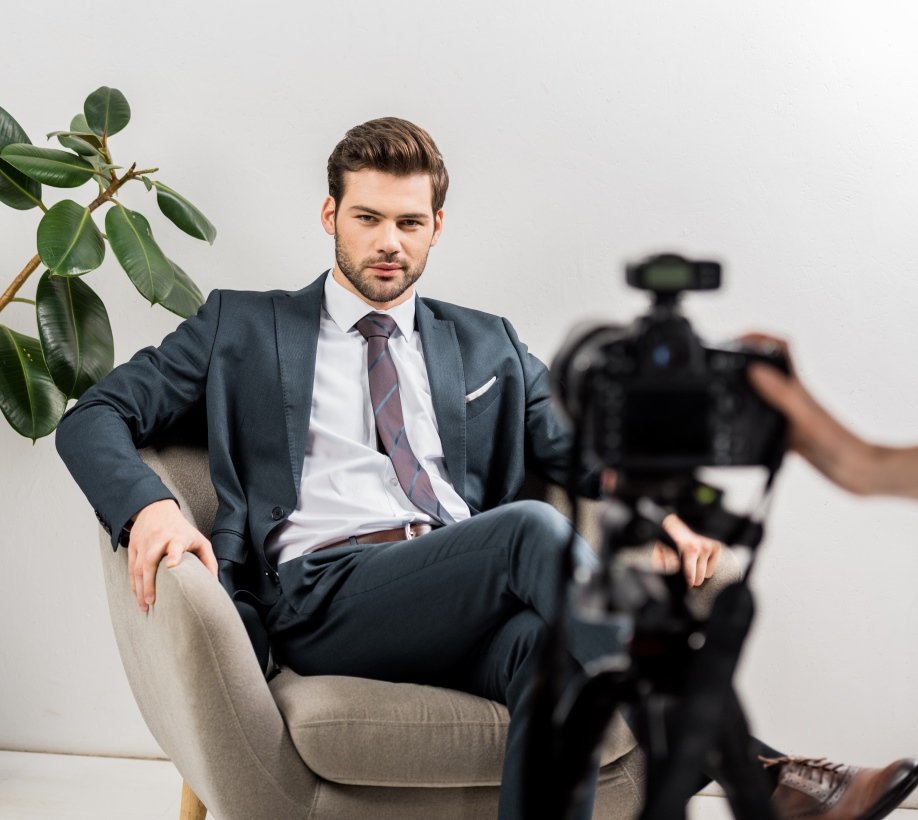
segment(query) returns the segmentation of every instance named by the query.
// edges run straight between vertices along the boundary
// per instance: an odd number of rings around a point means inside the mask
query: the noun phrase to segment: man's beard
[[[419,279],[425,268],[427,255],[420,259],[414,267],[402,267],[401,275],[389,281],[376,281],[367,269],[373,265],[382,263],[393,264],[401,264],[397,254],[364,261],[358,265],[348,254],[342,246],[336,233],[335,238],[335,251],[338,268],[364,298],[372,302],[383,303],[395,301]]]

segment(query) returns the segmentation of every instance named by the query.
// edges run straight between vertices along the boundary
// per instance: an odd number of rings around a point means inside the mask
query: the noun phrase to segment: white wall
[[[203,287],[300,287],[331,262],[332,249],[318,222],[327,154],[349,126],[376,116],[396,113],[427,126],[445,153],[452,178],[444,235],[423,281],[423,293],[509,315],[537,355],[549,358],[571,324],[584,316],[629,319],[645,302],[622,285],[622,261],[662,247],[719,256],[729,263],[727,288],[688,302],[695,324],[713,339],[760,326],[792,337],[801,370],[831,407],[866,434],[892,442],[916,441],[918,257],[914,226],[918,213],[918,61],[913,50],[918,11],[908,0],[848,1],[576,3],[298,3],[267,0],[235,10],[216,2],[117,3],[98,9],[58,1],[5,7],[0,101],[38,142],[78,111],[86,94],[103,83],[122,89],[134,108],[133,123],[112,142],[117,159],[161,166],[160,177],[195,201],[220,229],[212,249],[153,219],[156,236]],[[796,459],[782,475],[756,585],[761,609],[740,680],[758,734],[784,749],[866,763],[918,752],[918,652],[912,628],[918,620],[918,507],[893,501],[857,501],[826,485]],[[113,645],[102,588],[94,517],[45,439],[33,446],[0,424],[0,748],[131,754],[157,753],[131,701]],[[88,280],[107,299],[116,333],[119,362],[175,325],[172,315],[146,307],[111,259]],[[0,286],[31,256],[36,214],[0,209]],[[28,308],[16,304],[3,312],[2,322],[28,330]],[[142,188],[124,195],[135,206],[146,198]]]

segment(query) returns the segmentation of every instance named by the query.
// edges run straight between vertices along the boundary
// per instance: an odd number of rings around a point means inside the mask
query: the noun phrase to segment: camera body
[[[673,253],[651,257],[627,268],[627,284],[650,291],[656,297],[650,311],[626,326],[601,326],[575,330],[556,358],[552,370],[558,396],[581,431],[584,448],[605,466],[628,472],[650,474],[682,473],[704,466],[760,465],[777,467],[784,452],[785,424],[783,417],[758,397],[746,378],[746,367],[758,360],[788,372],[787,362],[779,352],[739,345],[713,346],[703,344],[679,309],[679,298],[685,290],[712,290],[720,287],[721,271],[719,263],[691,261]]]

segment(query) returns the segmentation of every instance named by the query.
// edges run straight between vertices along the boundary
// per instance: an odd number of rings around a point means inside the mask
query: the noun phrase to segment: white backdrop
[[[918,441],[915,306],[918,302],[918,150],[918,60],[914,47],[918,8],[909,1],[783,0],[776,2],[485,2],[299,3],[268,0],[235,10],[218,1],[119,3],[98,9],[58,1],[5,7],[0,102],[40,145],[46,132],[65,127],[88,93],[103,84],[121,88],[134,108],[133,121],[111,144],[118,162],[161,166],[159,177],[198,204],[220,230],[212,249],[152,218],[161,245],[208,291],[213,288],[299,288],[331,262],[332,248],[318,221],[327,155],[348,126],[389,113],[415,120],[432,131],[452,175],[444,234],[422,281],[422,293],[508,315],[537,356],[549,359],[572,323],[585,317],[628,320],[646,301],[623,286],[622,262],[661,248],[718,256],[728,264],[725,290],[689,300],[691,318],[709,338],[724,338],[754,327],[778,331],[794,339],[799,368],[822,398],[860,431],[887,442]],[[757,582],[759,614],[739,680],[756,732],[781,749],[871,764],[918,751],[918,595],[918,505],[854,499],[827,485],[795,458],[781,478]],[[46,438],[34,446],[0,425],[0,748],[136,755],[158,754],[133,704],[114,648],[103,594],[94,517]],[[115,328],[118,362],[170,331],[176,317],[145,305],[112,258],[87,281],[106,298]],[[4,287],[32,254],[36,215],[1,208],[0,285]],[[0,322],[31,331],[27,305],[12,305]],[[138,184],[124,199],[159,215]]]

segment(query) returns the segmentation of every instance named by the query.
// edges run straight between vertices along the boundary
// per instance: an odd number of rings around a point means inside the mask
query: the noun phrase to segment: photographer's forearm
[[[843,488],[858,495],[892,495],[918,498],[918,448],[898,448],[881,446],[865,441],[844,426],[813,398],[797,378],[787,376],[767,366],[753,366],[749,371],[750,380],[761,395],[787,417],[789,425],[789,445],[808,460],[829,479]]]
[[[918,499],[918,447],[900,448],[875,445],[868,445],[869,452],[868,461],[865,471],[868,486],[866,493],[873,494],[890,495]]]

